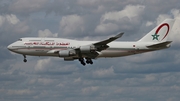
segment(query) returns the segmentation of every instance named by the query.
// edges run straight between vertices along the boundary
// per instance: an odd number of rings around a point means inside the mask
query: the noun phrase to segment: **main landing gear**
[[[84,62],[84,58],[80,58],[79,60],[82,65],[85,66],[87,64]]]
[[[86,58],[86,63],[89,64],[93,64],[93,62],[90,58]]]
[[[84,58],[80,58],[79,60],[82,65],[85,66],[87,62],[87,64],[93,64],[93,62],[90,58],[86,58],[86,62],[85,64]]]
[[[26,55],[22,55],[24,56],[24,60],[22,61],[27,62]]]

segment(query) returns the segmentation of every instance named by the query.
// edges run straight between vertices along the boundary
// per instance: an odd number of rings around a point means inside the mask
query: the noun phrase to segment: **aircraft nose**
[[[8,50],[12,50],[12,45],[8,45],[7,48]]]

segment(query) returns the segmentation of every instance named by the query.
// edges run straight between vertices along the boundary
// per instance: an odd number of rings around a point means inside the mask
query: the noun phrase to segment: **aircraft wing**
[[[97,52],[98,50],[99,52],[103,50],[104,50],[109,47],[107,44],[121,37],[123,37],[121,36],[125,33],[121,32],[123,33],[120,33],[117,35],[109,38],[105,40],[94,43],[92,44],[97,48]]]
[[[107,44],[121,37],[123,37],[121,36],[125,33],[119,33],[118,35],[111,37],[105,40],[90,44],[90,45],[81,46],[81,47],[74,50],[78,51],[79,54],[84,55],[91,58],[95,58],[102,53],[99,53],[103,50],[107,49],[109,46]],[[92,52],[83,53],[82,51],[83,49],[87,49],[88,46],[88,49],[92,49],[93,50],[89,50]]]
[[[111,42],[121,37],[123,37],[121,36],[125,33],[119,33],[119,34],[113,37],[111,37],[108,39],[92,44],[94,45],[106,45]]]

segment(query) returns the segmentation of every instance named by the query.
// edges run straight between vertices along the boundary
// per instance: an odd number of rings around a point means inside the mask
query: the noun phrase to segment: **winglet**
[[[123,37],[121,36],[125,33],[123,32],[121,33],[120,33],[117,35],[113,37],[108,38],[113,41],[121,37]]]
[[[119,38],[123,36],[124,32],[122,32],[120,33],[113,38]]]

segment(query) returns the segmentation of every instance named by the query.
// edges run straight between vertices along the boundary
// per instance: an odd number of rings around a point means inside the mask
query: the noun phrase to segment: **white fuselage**
[[[85,66],[87,62],[87,64],[93,64],[92,58],[93,59],[103,57],[118,57],[131,55],[138,54],[146,52],[169,48],[172,41],[167,41],[168,36],[171,31],[173,25],[175,20],[173,19],[166,19],[160,24],[152,30],[139,40],[136,42],[120,42],[114,41],[121,37],[124,33],[122,32],[116,35],[104,40],[100,41],[81,41],[68,39],[58,38],[22,38],[15,42],[11,44],[7,47],[10,51],[20,54],[24,55],[24,62],[27,62],[26,55],[37,56],[54,56],[64,58],[65,61],[71,61],[77,59],[79,60],[81,64]]]
[[[57,50],[58,51],[70,49],[75,49],[85,45],[89,45],[93,43],[95,43],[98,41],[80,41],[67,39],[55,38],[21,38],[21,39],[15,42],[8,46],[8,49],[16,53],[25,55],[38,56],[59,56],[59,54],[54,54],[53,52],[54,51]],[[153,42],[112,42],[108,44],[106,44],[110,47],[105,50],[102,50],[99,54],[97,58],[102,57],[118,57],[125,56],[142,53],[150,51],[158,50],[156,49],[148,49],[146,46],[154,44]],[[78,58],[78,55],[72,57],[77,58]],[[52,52],[51,51],[52,50],[53,50]]]

